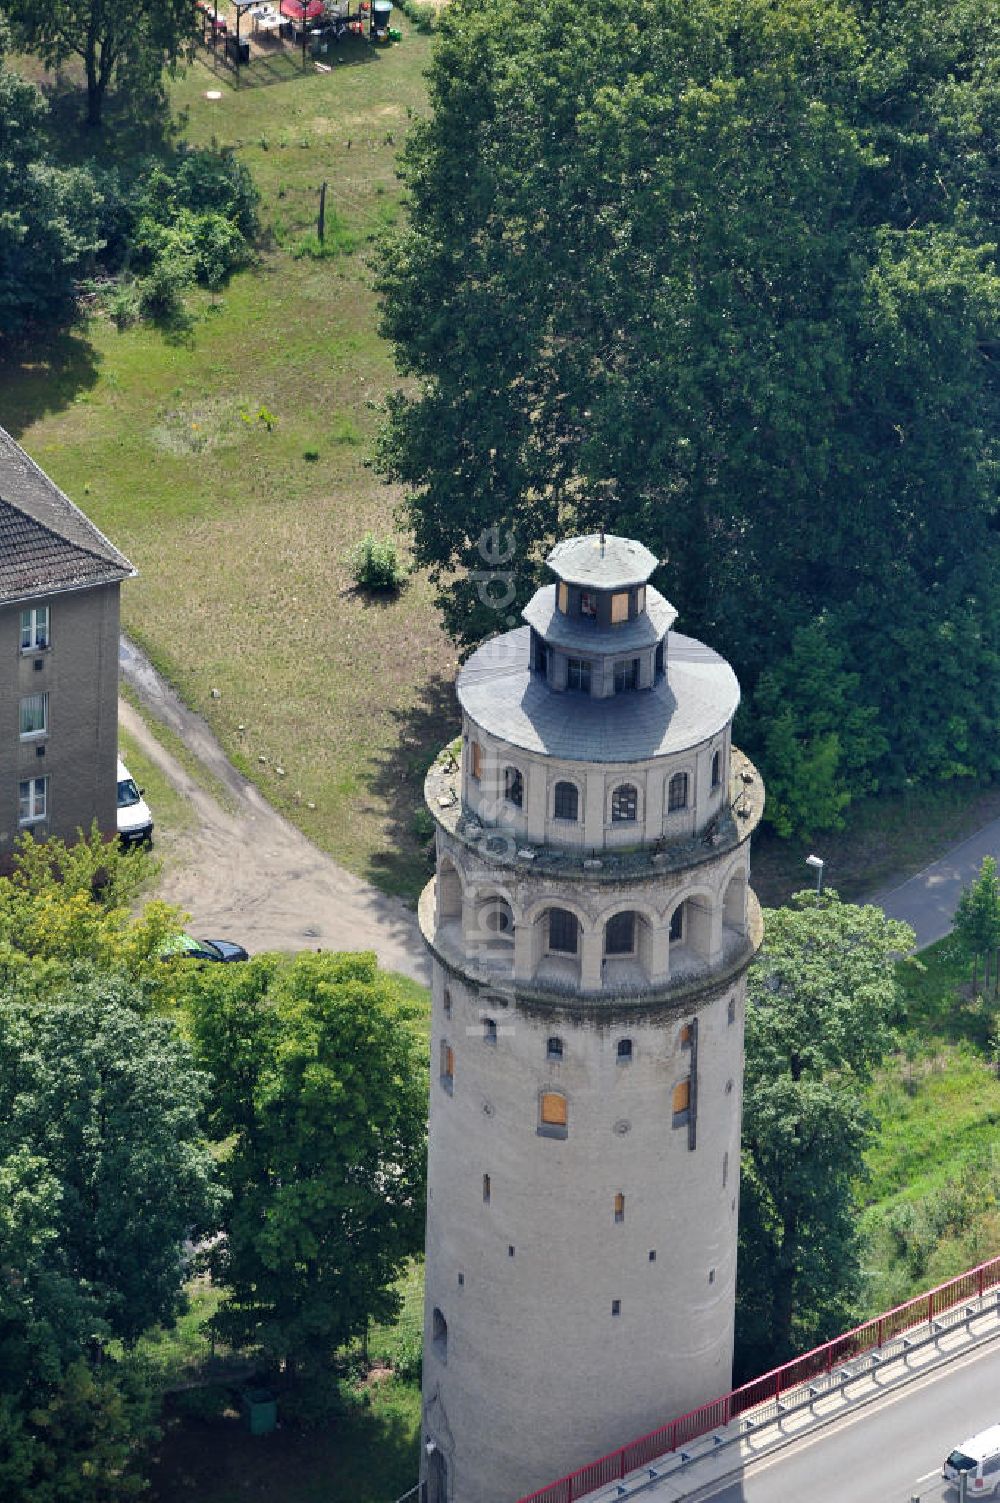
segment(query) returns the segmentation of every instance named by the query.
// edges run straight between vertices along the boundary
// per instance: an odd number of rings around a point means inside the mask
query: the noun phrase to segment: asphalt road
[[[866,900],[881,907],[890,918],[903,920],[915,930],[918,950],[951,932],[953,916],[963,888],[978,875],[984,856],[990,855],[1000,860],[1000,820],[996,820],[977,831],[913,877],[889,890],[883,890]]]
[[[962,1440],[1000,1421],[1000,1342],[994,1341],[873,1403],[751,1466],[740,1479],[708,1487],[694,1496],[701,1503],[855,1503],[909,1503],[914,1497],[925,1503],[954,1503],[958,1492],[941,1481],[942,1459]],[[657,1497],[656,1487],[644,1496]]]

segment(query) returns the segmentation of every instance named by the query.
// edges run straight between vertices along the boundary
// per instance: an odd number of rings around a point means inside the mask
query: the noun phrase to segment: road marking
[[[941,1477],[940,1469],[935,1469],[915,1479],[917,1484],[936,1478]]]
[[[758,1473],[765,1471],[785,1460],[794,1448],[804,1451],[856,1423],[865,1419],[871,1410],[888,1408],[935,1381],[987,1356],[996,1357],[996,1349],[992,1343],[997,1337],[988,1337],[974,1350],[956,1359],[946,1360],[934,1370],[908,1383],[897,1393],[887,1393],[876,1401],[821,1428],[817,1433],[811,1436],[793,1439],[771,1456],[747,1459],[740,1467],[715,1483],[706,1483],[704,1488],[686,1496],[691,1503],[708,1503],[751,1471]],[[941,1476],[936,1472],[930,1476]]]

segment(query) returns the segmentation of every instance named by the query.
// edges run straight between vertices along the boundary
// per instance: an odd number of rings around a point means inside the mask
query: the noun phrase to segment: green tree
[[[764,1370],[836,1332],[849,1320],[859,1285],[859,1252],[853,1189],[864,1176],[863,1154],[874,1126],[861,1092],[892,1042],[897,996],[895,956],[910,949],[914,938],[908,926],[888,920],[880,909],[843,904],[835,892],[798,894],[790,907],[765,913],[765,943],[748,983],[737,1331],[738,1369],[744,1374]]]
[[[209,1120],[214,1135],[232,1144],[221,1169],[230,1197],[224,1239],[213,1254],[213,1273],[228,1292],[215,1324],[229,1342],[259,1350],[290,1373],[302,1368],[320,1372],[341,1344],[365,1331],[370,1318],[387,1319],[399,1306],[392,1282],[422,1239],[426,1062],[405,1009],[370,955],[314,954],[296,958],[258,957],[243,967],[208,967],[190,976],[185,1004],[198,1060],[214,1079]]]
[[[129,8],[108,0],[52,0],[45,6],[33,6],[29,0],[9,0],[6,9],[17,45],[40,56],[48,66],[57,66],[74,56],[83,62],[87,91],[87,124],[100,125],[106,93],[112,81],[128,86],[137,99],[158,86],[165,61],[173,67],[196,36],[195,10],[188,0],[140,0]]]
[[[873,792],[878,785],[870,770],[888,746],[878,727],[878,709],[858,703],[860,675],[846,671],[844,648],[832,634],[826,617],[794,631],[790,651],[782,661],[765,670],[759,679],[753,707],[764,762],[768,770],[766,816],[781,835],[810,837],[820,831],[843,826],[842,811],[858,793]]]
[[[983,986],[988,990],[991,977],[991,959],[1000,948],[1000,883],[995,859],[988,856],[983,859],[978,877],[964,888],[954,915],[953,928],[955,939],[972,964],[972,990],[977,991],[979,961],[982,956],[984,963]],[[994,974],[994,992],[999,978]]]
[[[39,91],[3,65],[7,31],[0,17],[0,337],[20,335],[31,323],[49,323],[63,317],[71,310],[75,299],[74,280],[86,258],[101,247],[98,225],[102,198],[88,169],[59,167],[52,161],[43,130],[48,107]]]
[[[816,756],[815,774],[837,800],[871,783],[965,774],[973,760],[960,744],[982,747],[987,775],[1000,758],[988,729],[999,692],[995,650],[1000,544],[996,523],[998,282],[995,219],[1000,123],[990,0],[898,0],[860,8],[841,0],[641,0],[630,4],[454,0],[442,25],[430,74],[431,113],[410,132],[402,159],[412,214],[379,250],[383,323],[408,386],[393,396],[379,446],[384,471],[407,488],[417,561],[436,577],[448,627],[465,643],[496,629],[497,613],[481,596],[485,540],[496,527],[522,601],[535,584],[540,546],[569,530],[607,525],[671,555],[665,587],[681,609],[682,623],[728,653],[750,699],[762,670],[779,671],[797,631],[826,616],[846,674],[860,677],[850,705],[875,710],[886,749],[871,766],[868,714],[816,735],[796,715],[780,754]],[[935,665],[946,652],[957,679],[934,701]]]

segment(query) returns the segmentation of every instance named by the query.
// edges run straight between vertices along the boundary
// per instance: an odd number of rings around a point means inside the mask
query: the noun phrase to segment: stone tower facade
[[[488,641],[466,662],[458,681],[463,736],[431,768],[425,794],[436,822],[437,874],[422,894],[419,922],[434,959],[423,1416],[428,1503],[512,1503],[525,1494],[730,1387],[733,1339],[745,973],[762,936],[759,909],[749,886],[749,837],[763,810],[763,791],[755,770],[730,742],[739,689],[730,666],[709,648],[672,630],[676,610],[647,582],[658,560],[637,542],[601,534],[561,542],[547,558],[556,581],[537,592],[523,613],[525,625]]]

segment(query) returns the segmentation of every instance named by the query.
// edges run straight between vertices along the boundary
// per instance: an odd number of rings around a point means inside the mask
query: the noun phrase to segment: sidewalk
[[[954,913],[963,888],[978,875],[984,856],[993,856],[1000,862],[1000,818],[973,834],[905,882],[877,893],[863,900],[883,908],[889,918],[904,920],[915,930],[917,949],[921,949],[951,932]]]

